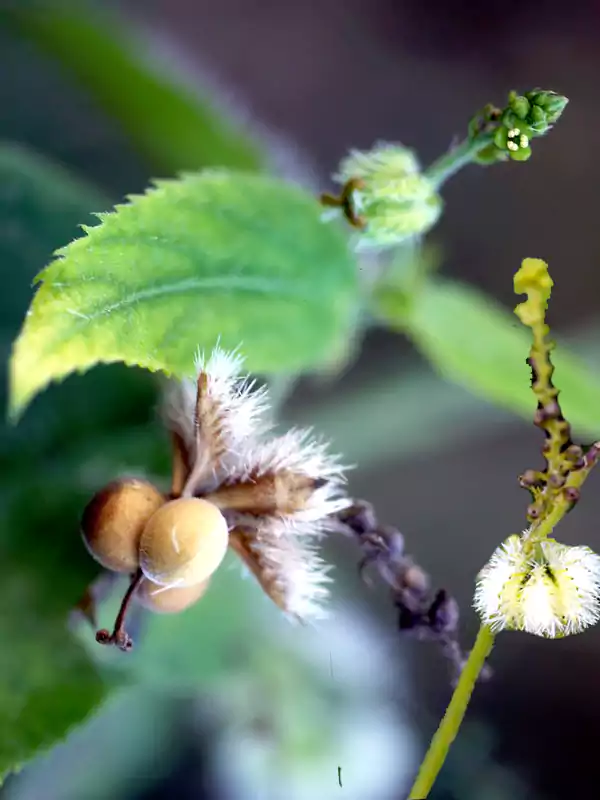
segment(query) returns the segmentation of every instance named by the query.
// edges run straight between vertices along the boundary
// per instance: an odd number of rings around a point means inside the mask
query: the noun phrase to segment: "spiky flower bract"
[[[166,422],[183,443],[187,468],[181,492],[185,496],[202,497],[220,508],[230,524],[230,546],[245,563],[274,602],[291,617],[304,620],[323,616],[323,603],[328,595],[329,569],[318,554],[318,537],[335,527],[331,517],[350,503],[344,491],[344,466],[310,430],[293,429],[278,437],[271,433],[268,392],[242,373],[243,360],[238,352],[228,353],[217,347],[209,357],[200,356],[197,361],[197,380],[174,386],[166,395],[165,412]]]
[[[513,535],[497,549],[478,577],[474,604],[484,623],[494,630],[522,630],[532,634],[552,638],[577,633],[597,622],[600,617],[600,557],[585,546],[567,546],[549,538],[532,544],[526,533],[521,536]]]

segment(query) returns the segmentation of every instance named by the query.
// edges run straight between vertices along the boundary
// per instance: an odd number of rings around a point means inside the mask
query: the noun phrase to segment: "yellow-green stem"
[[[464,716],[477,679],[493,646],[494,640],[494,635],[488,626],[481,626],[476,641],[465,666],[462,671],[457,685],[445,714],[432,740],[409,796],[409,800],[425,800],[429,793],[443,765],[451,745],[456,737]]]
[[[425,174],[429,178],[436,188],[440,188],[448,179],[465,166],[474,162],[476,155],[482,150],[489,145],[492,140],[491,134],[482,134],[474,140],[466,139],[440,157],[426,169]]]
[[[462,671],[457,685],[445,714],[433,738],[410,794],[408,800],[425,800],[429,793],[446,759],[449,749],[459,730],[477,679],[494,644],[494,635],[488,626],[482,626],[466,664]],[[550,513],[531,527],[530,535],[532,542],[545,538],[551,534],[554,528],[569,510],[571,505],[563,492],[556,500]],[[590,470],[582,469],[571,473],[566,485],[580,489]]]

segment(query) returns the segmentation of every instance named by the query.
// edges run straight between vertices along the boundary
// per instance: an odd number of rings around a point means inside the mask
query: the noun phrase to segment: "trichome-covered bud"
[[[145,526],[140,541],[140,567],[145,576],[154,583],[164,587],[188,587],[196,585],[209,578],[224,559],[228,545],[228,525],[223,515],[215,505],[203,499],[191,497],[173,500],[162,506],[149,520]]]
[[[438,220],[442,211],[442,201],[432,181],[422,173],[417,158],[412,151],[399,145],[380,143],[368,151],[352,151],[340,164],[339,173],[333,177],[343,188],[339,199],[329,195],[322,195],[322,202],[329,206],[338,206],[351,224],[359,230],[356,239],[356,249],[383,249],[396,246],[410,239],[425,234]]]
[[[598,621],[600,617],[600,557],[585,546],[568,546],[550,539],[534,542],[530,541],[527,530],[522,536],[513,535],[497,549],[478,577],[474,605],[484,623],[494,630],[520,630],[536,635],[551,638],[577,633]]]
[[[81,524],[81,531],[84,542],[91,555],[105,568],[117,572],[130,573],[135,571],[139,564],[139,542],[144,527],[149,518],[166,502],[163,494],[150,482],[132,478],[112,482],[97,493],[88,504],[83,513]]]

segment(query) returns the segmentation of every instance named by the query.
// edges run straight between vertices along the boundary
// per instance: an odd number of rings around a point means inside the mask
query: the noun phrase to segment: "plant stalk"
[[[473,162],[474,158],[478,152],[488,146],[491,140],[490,136],[483,134],[474,140],[466,139],[441,156],[435,161],[425,170],[425,174],[432,182],[436,188],[440,188],[448,179],[465,166]]]
[[[409,796],[409,800],[425,800],[429,793],[446,759],[449,749],[457,735],[478,677],[492,649],[495,637],[489,626],[482,626],[479,631],[474,646],[462,671],[457,685],[445,714],[432,740]]]

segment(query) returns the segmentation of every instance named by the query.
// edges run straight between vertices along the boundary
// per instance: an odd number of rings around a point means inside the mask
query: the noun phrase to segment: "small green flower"
[[[343,185],[342,197],[346,197],[348,185],[352,188],[345,204],[340,203],[346,215],[360,232],[357,236],[356,249],[383,249],[396,246],[410,239],[424,234],[437,222],[442,211],[442,201],[431,181],[421,173],[419,164],[412,150],[396,145],[379,144],[369,151],[353,151],[341,162],[339,172],[334,179]]]
[[[494,136],[494,143],[498,149],[506,151],[511,159],[518,161],[525,161],[529,159],[531,155],[531,150],[530,141],[532,137],[531,129],[527,125],[517,122],[514,127],[508,127],[501,125],[496,132]]]

